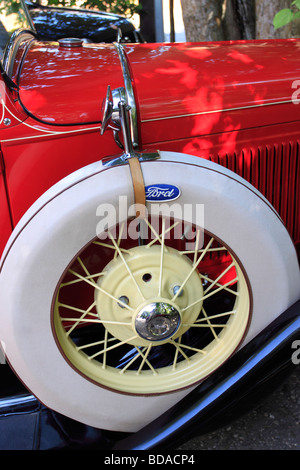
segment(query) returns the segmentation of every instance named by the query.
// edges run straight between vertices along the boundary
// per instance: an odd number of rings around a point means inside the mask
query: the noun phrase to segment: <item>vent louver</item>
[[[264,195],[278,212],[295,243],[300,242],[300,173],[299,142],[288,142],[280,145],[243,149],[239,153],[227,154],[222,156],[218,155],[212,155],[209,159],[233,171],[248,181]]]

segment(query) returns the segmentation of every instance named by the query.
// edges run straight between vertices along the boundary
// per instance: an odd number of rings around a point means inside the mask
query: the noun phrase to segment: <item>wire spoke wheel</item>
[[[160,152],[160,160],[142,163],[145,186],[163,184],[177,187],[180,191],[177,201],[147,202],[147,219],[135,219],[135,211],[129,211],[135,202],[129,165],[103,166],[98,162],[80,169],[51,188],[27,212],[14,230],[1,261],[0,292],[1,307],[0,311],[1,337],[10,365],[26,386],[47,407],[78,421],[99,428],[134,433],[170,408],[189,393],[193,386],[207,377],[299,298],[299,266],[291,238],[274,210],[253,187],[233,173],[213,163],[188,155]]]
[[[54,303],[53,316],[54,332],[61,351],[71,365],[90,380],[110,389],[131,394],[154,394],[168,392],[188,386],[204,378],[229,357],[238,346],[248,326],[251,308],[250,295],[245,274],[235,257],[223,243],[198,227],[163,218],[140,221],[143,226],[143,243],[128,239],[129,221],[108,232],[106,241],[95,239],[73,260],[60,281]]]

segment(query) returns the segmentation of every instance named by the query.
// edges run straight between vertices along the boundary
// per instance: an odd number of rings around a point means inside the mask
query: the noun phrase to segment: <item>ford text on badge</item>
[[[145,187],[146,197],[146,201],[153,202],[170,201],[176,199],[180,196],[180,190],[177,186],[169,184],[153,184]]]

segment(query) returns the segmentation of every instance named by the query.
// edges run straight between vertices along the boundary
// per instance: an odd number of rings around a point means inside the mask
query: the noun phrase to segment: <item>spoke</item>
[[[61,284],[61,288],[62,287],[68,286],[79,282],[82,282],[82,279],[74,279],[76,280],[69,281]],[[104,274],[102,271],[101,273],[97,273],[92,275],[86,276],[86,279],[94,280],[92,279],[97,278]]]
[[[204,309],[202,309],[204,314],[205,314],[205,318],[203,318],[196,320],[195,324],[205,321],[208,319],[210,320],[215,318],[224,317],[222,316],[232,315],[236,313],[236,310],[232,310],[227,312],[224,312],[219,314],[211,315],[206,315],[208,314],[204,313]]]
[[[180,344],[181,348],[176,342],[171,340],[170,342],[175,346],[179,348],[181,353],[182,354],[183,354],[186,359],[189,360],[190,360],[182,350],[181,347],[183,348],[188,349],[193,351],[198,352],[204,355],[204,354],[208,353],[206,351],[201,349],[192,347],[184,344]]]
[[[218,282],[231,268],[235,266],[235,264],[233,261],[212,283],[204,292],[205,295],[211,288],[215,286]],[[231,284],[234,281],[230,281]],[[238,278],[234,279],[237,280],[237,279]]]
[[[93,244],[98,245],[103,247],[108,248],[115,250],[115,247],[112,245],[102,242],[94,241]],[[130,253],[130,251],[126,249],[122,248],[120,248],[120,251],[126,254]]]
[[[195,265],[197,259],[197,255],[199,251],[198,249],[199,241],[201,233],[199,229],[198,228],[196,235],[195,247],[194,254],[193,265]]]
[[[151,342],[147,349],[146,354],[145,353],[144,357],[142,353],[143,359],[143,360],[137,372],[137,374],[140,374],[143,368],[145,361],[146,363],[152,371],[154,375],[157,375],[157,372],[153,367],[147,358],[153,345]],[[144,350],[143,351],[144,353]]]
[[[172,369],[174,370],[176,369],[177,359],[178,361],[179,348],[175,348],[175,352],[174,357]],[[177,344],[181,344],[182,337],[181,335],[178,339],[178,340]]]
[[[70,269],[69,271],[76,276],[92,286],[96,289],[103,293],[110,298],[115,301],[119,304],[131,311],[133,311],[135,310],[128,305],[115,297],[105,290],[103,289],[97,284],[91,281],[85,277],[81,275]]]
[[[108,342],[115,340],[115,338],[111,338],[111,340],[108,340],[108,331],[109,330],[105,329],[105,334],[103,342],[104,345],[104,349],[107,350],[107,346]],[[106,351],[103,355],[102,366],[103,370],[104,369],[106,368],[106,357],[107,359]]]
[[[125,373],[128,368],[140,357],[138,348],[136,346],[135,348],[137,352],[135,355],[120,371],[121,374]]]
[[[186,307],[180,310],[183,312],[187,310],[200,302],[205,300],[213,295],[214,295],[224,289],[233,282],[237,281],[237,278],[233,279],[235,280],[230,280],[230,281],[212,292],[208,294],[203,296],[194,302],[190,304]]]
[[[178,343],[173,340],[171,340],[170,343],[173,344],[178,351],[179,352],[182,354],[185,359],[186,359],[189,363],[190,359],[182,350]]]
[[[165,245],[165,219],[163,219],[162,222],[162,241],[161,246],[160,263],[159,282],[158,296],[160,297],[161,296],[162,288],[162,284],[163,266],[164,253]]]
[[[212,237],[206,247],[206,248],[201,254],[197,261],[193,266],[190,272],[183,282],[182,284],[172,299],[173,303],[175,301],[178,296],[182,291],[185,285],[189,279],[190,277],[197,268],[199,264],[202,260],[206,254],[209,248],[213,242],[214,240],[214,238]]]
[[[81,346],[77,346],[76,349],[76,350],[80,350],[95,346],[101,345],[104,344],[104,348],[106,349],[107,348],[107,344],[108,342],[112,342],[117,340],[118,339],[114,338],[107,339],[107,335],[108,333],[106,329],[106,332],[104,340],[96,341],[98,342],[88,343],[86,344]]]
[[[225,327],[229,325],[225,324],[213,324],[209,323],[205,324],[200,324],[192,323],[190,324],[186,323],[188,324],[183,324],[183,326],[188,327],[186,326],[193,327],[201,327],[206,328],[215,327]]]
[[[224,327],[228,325],[226,324],[213,324],[209,321],[213,319],[222,317],[232,315],[236,313],[236,310],[234,310],[213,315],[207,315],[207,314],[204,308],[202,306],[202,310],[204,317],[205,318],[198,319],[196,322],[192,323],[185,323],[181,326],[188,327],[203,327],[201,326],[207,327],[211,327],[215,338],[219,340],[218,336],[214,332],[213,328],[218,327]],[[208,322],[205,324],[200,324],[203,322]]]
[[[211,249],[207,250],[207,253],[221,251],[227,251],[227,248],[223,247],[219,247],[217,248],[209,248]],[[196,250],[186,250],[182,251],[179,251],[180,254],[194,254],[194,251]],[[204,250],[205,249],[200,249],[199,248],[198,253],[202,253]]]
[[[240,294],[238,292],[233,290],[229,288],[227,288],[223,289],[230,293],[237,296]],[[201,274],[201,278],[206,281],[211,283],[215,282],[215,281],[206,276]],[[215,285],[219,287],[223,285],[219,283],[215,283]]]
[[[78,255],[77,260],[81,266],[87,276],[90,276],[90,273],[83,262],[79,256]]]
[[[77,327],[80,321],[83,321],[86,315],[93,315],[93,316],[97,315],[92,312],[91,311],[94,306],[95,308],[96,302],[94,301],[84,312],[83,310],[81,317],[75,321],[74,325],[68,330],[67,335],[69,336],[72,331]],[[68,309],[74,310],[72,307],[65,304],[63,304],[59,302],[59,306],[61,306]],[[79,311],[79,309],[77,309],[74,311]],[[63,318],[60,319],[63,321]]]
[[[123,325],[123,326],[126,325],[126,326],[131,325],[131,322],[125,322],[113,321],[97,319],[88,319],[82,318],[84,319],[73,318],[65,317],[61,317],[61,321],[66,321],[82,323],[94,323],[101,324],[106,325],[104,324]]]
[[[148,247],[149,247],[156,243],[158,240],[161,244],[162,243],[161,239],[161,235],[158,234],[154,228],[146,218],[145,221],[149,227],[152,232],[154,233],[155,237],[156,238],[152,240],[145,246]],[[181,222],[175,222],[174,224],[167,229],[165,231],[165,235],[167,234]],[[165,220],[164,218],[163,220]]]
[[[151,231],[155,236],[156,238],[153,240],[147,245],[145,246],[149,247],[157,241],[160,241],[160,236],[156,231],[152,225],[152,223],[151,225],[147,218],[145,219],[144,219]]]
[[[139,367],[139,368],[136,372],[137,375],[141,375],[142,369],[145,363],[146,361],[146,363],[152,371],[154,375],[158,374],[147,358],[148,355],[152,347],[152,343],[147,347],[149,348],[143,348],[142,352],[138,347],[135,346],[137,353],[133,359],[121,370],[121,373],[124,373],[136,360],[137,359],[141,356],[143,360]],[[145,355],[143,354],[146,349],[146,353]]]
[[[115,247],[118,252],[119,256],[120,256],[125,267],[134,284],[142,299],[142,300],[146,300],[145,299],[136,281],[131,270],[128,265],[123,255],[110,232],[109,231],[109,235]]]
[[[211,319],[207,314],[204,308],[205,307],[202,307],[202,311],[205,318],[202,320],[206,320],[207,321],[213,335],[216,341],[220,341],[220,340],[217,334],[214,329],[215,328],[213,324],[211,324],[210,319]],[[200,324],[196,322],[198,326]],[[215,317],[214,315],[213,317]]]
[[[136,335],[126,340],[122,341],[117,344],[104,349],[98,352],[93,355],[88,357],[89,360],[91,360],[98,356],[116,348],[117,348],[139,337]]]
[[[123,222],[120,229],[117,243],[117,245],[120,249],[120,244],[122,235],[124,228],[125,223]],[[115,250],[114,257],[114,259],[116,259],[118,254],[117,250]]]
[[[61,284],[62,287],[73,284],[77,282],[80,282],[84,280],[85,279],[89,280],[93,283],[91,284],[95,286],[97,285],[95,281],[94,283],[94,277],[99,277],[104,274],[103,272],[94,274],[92,276],[90,273],[83,262],[80,257],[77,257],[77,260],[82,268],[86,275],[86,276],[79,278],[78,278],[75,280],[70,281],[66,283]],[[74,274],[74,270],[73,272],[70,268],[69,272],[72,274]]]
[[[89,308],[85,310],[83,309],[59,302],[58,303],[59,307],[67,308],[67,309],[78,312],[79,313],[86,314],[88,312],[91,314],[93,314],[93,312],[90,312],[89,311],[91,308],[95,306],[95,302],[92,303]],[[78,319],[79,318],[75,319],[78,320]]]

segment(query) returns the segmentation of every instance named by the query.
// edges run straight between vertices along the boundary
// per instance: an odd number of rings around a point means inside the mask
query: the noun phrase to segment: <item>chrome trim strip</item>
[[[132,142],[134,148],[138,148],[138,135],[137,116],[137,112],[132,83],[126,56],[123,46],[119,43],[114,43],[114,46],[117,51],[121,65],[124,82],[127,99],[127,102],[130,107],[129,116],[130,114],[130,126]]]
[[[35,396],[28,394],[21,395],[11,396],[5,397],[0,399],[0,415],[6,415],[24,411],[25,408],[28,409],[34,406],[38,406],[39,403]]]
[[[187,114],[177,115],[163,117],[148,119],[141,120],[142,123],[152,122],[172,119],[189,117],[219,113],[248,109],[257,108],[268,106],[283,104],[293,103],[293,100],[287,100],[283,101],[280,101],[276,102],[266,103],[256,105],[242,106],[244,107],[229,108],[207,111],[200,112]]]
[[[117,166],[125,164],[128,164],[128,155],[124,153],[124,154],[121,155],[113,159],[109,157],[101,160],[104,167],[110,167]],[[143,162],[156,160],[160,158],[160,154],[158,150],[157,152],[149,153],[139,153],[135,154],[139,159],[140,162]]]

